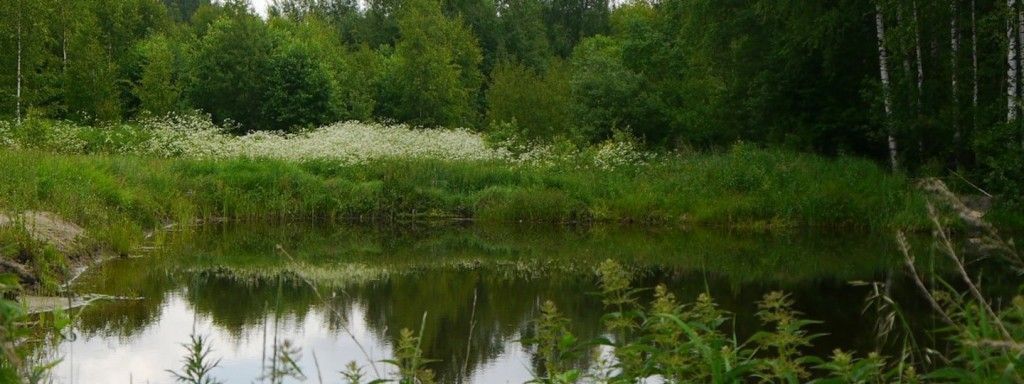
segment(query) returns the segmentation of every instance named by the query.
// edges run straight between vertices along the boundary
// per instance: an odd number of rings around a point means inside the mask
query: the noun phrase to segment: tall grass
[[[30,209],[55,211],[114,240],[132,236],[165,223],[217,218],[251,220],[284,219],[354,219],[385,221],[440,218],[467,218],[491,222],[535,222],[568,223],[617,222],[752,227],[781,227],[808,226],[883,230],[901,225],[922,226],[925,218],[920,198],[902,178],[888,175],[870,162],[850,159],[833,160],[782,151],[741,147],[725,153],[670,157],[656,164],[617,168],[613,170],[552,167],[512,167],[503,162],[408,159],[377,160],[358,165],[347,165],[325,160],[299,162],[265,159],[156,159],[116,155],[55,155],[32,151],[0,151],[0,207],[8,212]]]

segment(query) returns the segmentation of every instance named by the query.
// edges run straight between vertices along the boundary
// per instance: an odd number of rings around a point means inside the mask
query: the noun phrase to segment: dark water
[[[614,227],[576,231],[552,228],[423,227],[413,228],[347,228],[303,225],[261,226],[229,225],[170,235],[141,257],[111,261],[87,272],[76,284],[75,292],[139,297],[135,300],[100,302],[75,313],[74,337],[49,352],[64,359],[54,370],[57,383],[173,383],[167,369],[177,369],[184,352],[182,345],[193,331],[208,336],[221,363],[213,374],[226,383],[250,383],[260,377],[266,347],[276,335],[303,348],[299,362],[311,382],[342,382],[339,372],[350,360],[360,363],[370,378],[390,368],[378,361],[390,358],[401,328],[424,329],[424,355],[440,361],[431,365],[443,382],[520,383],[528,380],[536,365],[531,350],[518,341],[529,333],[541,302],[552,299],[571,320],[573,332],[583,337],[600,335],[601,301],[592,294],[597,288],[594,268],[602,259],[615,258],[634,271],[636,286],[647,287],[663,282],[683,301],[709,290],[721,306],[734,314],[737,333],[743,337],[756,329],[755,302],[766,292],[781,289],[792,293],[798,308],[810,318],[826,322],[813,331],[829,333],[816,341],[815,352],[826,353],[835,347],[869,352],[876,347],[871,313],[862,314],[869,288],[851,282],[881,281],[899,274],[897,254],[889,236],[813,232],[767,235],[688,230],[652,231]],[[926,308],[909,305],[903,308],[908,317],[927,323]],[[910,285],[896,278],[895,295],[913,295]]]

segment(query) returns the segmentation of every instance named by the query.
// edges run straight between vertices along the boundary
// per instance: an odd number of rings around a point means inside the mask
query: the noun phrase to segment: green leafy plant
[[[547,301],[540,307],[541,317],[535,321],[535,337],[524,340],[524,344],[536,347],[538,358],[542,361],[543,370],[533,382],[546,384],[571,383],[579,379],[581,375],[580,371],[571,366],[579,354],[579,340],[568,329],[568,319],[563,316],[552,301]]]
[[[398,369],[397,377],[394,381],[400,384],[430,384],[435,383],[434,372],[425,366],[434,360],[424,358],[421,346],[422,339],[409,329],[401,329],[400,336],[395,353],[395,358],[386,360],[384,362],[393,366]]]
[[[283,383],[285,379],[291,378],[297,380],[305,380],[306,377],[298,363],[301,358],[301,347],[294,345],[289,339],[274,343],[270,366],[266,367],[263,375],[260,380],[273,384],[279,384]]]
[[[176,382],[188,384],[219,384],[220,382],[212,376],[211,372],[219,365],[221,359],[211,360],[210,354],[212,350],[207,338],[194,333],[190,337],[190,342],[181,344],[186,351],[186,354],[182,361],[182,366],[179,371],[167,370],[174,378]]]
[[[36,347],[50,335],[60,335],[62,330],[68,326],[70,319],[63,311],[57,311],[47,317],[30,317],[22,304],[10,299],[21,290],[18,276],[11,274],[0,274],[0,382],[9,383],[45,383],[50,370],[61,360],[47,361],[39,361],[33,353]]]

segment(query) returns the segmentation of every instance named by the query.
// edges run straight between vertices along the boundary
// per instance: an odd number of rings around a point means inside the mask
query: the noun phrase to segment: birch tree
[[[23,55],[23,0],[17,0],[15,21],[16,25],[16,37],[17,45],[16,54],[17,58],[16,71],[16,107],[15,112],[17,125],[21,124],[22,91],[23,75],[22,71]]]
[[[918,97],[920,98],[923,93],[924,74],[923,65],[923,60],[920,27],[917,2],[914,0],[912,3],[912,19],[914,31],[915,48],[917,71],[917,85]]]
[[[976,130],[977,126],[977,115],[979,103],[978,65],[978,45],[976,12],[977,14],[976,1],[972,0],[971,3],[971,22],[972,66],[972,130]]]
[[[1022,4],[1017,7],[1018,29],[1018,44],[1024,44],[1024,4]],[[1017,107],[1020,108],[1021,102],[1020,98],[1020,94],[1018,94]],[[1023,55],[1018,52],[1018,60],[1022,60]],[[1018,66],[1018,71],[1023,65],[1024,67],[1024,62],[1021,62]],[[1024,147],[1024,136],[1021,136],[1021,143]],[[1019,133],[1024,134],[1024,130]],[[1018,72],[1018,78],[1020,75]]]
[[[68,6],[75,3],[68,3],[62,2],[58,5],[59,9],[59,14],[61,34],[60,40],[61,42],[61,65],[62,73],[67,71],[68,49],[70,31],[70,23]]]
[[[1014,27],[1013,18],[1016,0],[1007,0],[1007,19],[1006,26],[1007,48],[1007,114],[1006,119],[1007,123],[1015,122],[1017,118],[1017,97],[1018,69],[1016,45],[1016,36],[1014,32]]]
[[[958,76],[959,39],[957,22],[958,14],[957,0],[950,0],[950,53],[951,75],[951,93],[953,113],[952,123],[954,127],[954,150],[958,153],[962,136],[959,119],[959,104],[960,104]]]
[[[919,76],[916,76],[912,68],[911,60],[913,59],[916,65],[920,68],[918,58],[911,53],[906,52],[902,56],[902,68],[906,79],[912,79],[916,78],[919,80],[913,84],[913,106],[920,114],[923,103],[921,99],[922,96],[920,87],[921,85]],[[896,25],[901,26],[905,25],[903,15],[903,7],[896,7]],[[901,50],[907,51],[911,48],[904,46],[908,43],[903,39],[899,39]],[[916,25],[916,17],[912,19],[912,25]],[[916,35],[916,26],[915,28],[915,37]]]
[[[891,166],[894,172],[898,170],[897,149],[897,142],[894,135],[893,122],[893,105],[891,91],[890,76],[888,66],[888,53],[886,47],[886,36],[883,12],[880,4],[876,2],[876,31],[878,43],[878,54],[880,78],[882,86],[883,102],[885,114],[885,124],[887,131],[887,138],[888,148]]]

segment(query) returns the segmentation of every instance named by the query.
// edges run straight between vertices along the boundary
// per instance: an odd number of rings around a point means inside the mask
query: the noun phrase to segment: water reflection
[[[101,304],[81,310],[74,325],[79,338],[59,346],[66,360],[57,367],[57,383],[171,382],[167,370],[180,366],[181,345],[193,330],[210,336],[222,365],[214,372],[226,382],[252,382],[260,376],[266,342],[263,332],[291,340],[303,348],[301,367],[317,382],[314,355],[326,382],[340,382],[338,372],[348,361],[359,361],[373,377],[371,362],[389,358],[401,328],[419,329],[426,313],[423,340],[425,356],[441,360],[433,365],[442,382],[517,383],[528,380],[536,364],[529,350],[520,344],[537,314],[538,303],[551,299],[571,318],[573,331],[584,338],[599,334],[601,308],[592,269],[601,259],[616,258],[635,269],[639,286],[665,283],[683,300],[709,289],[723,308],[735,313],[737,332],[742,336],[755,328],[754,303],[766,291],[781,288],[793,293],[800,310],[842,332],[819,339],[816,350],[827,351],[838,345],[861,350],[873,349],[871,322],[860,318],[866,289],[851,287],[847,281],[882,279],[890,269],[892,250],[885,239],[802,233],[777,236],[688,231],[644,231],[616,228],[576,231],[540,228],[431,227],[417,228],[338,228],[289,225],[268,227],[238,226],[211,227],[166,238],[159,253],[143,258],[112,261],[84,275],[76,290],[142,298]],[[925,308],[909,307],[907,313],[923,313]],[[279,243],[288,254],[274,250]]]

